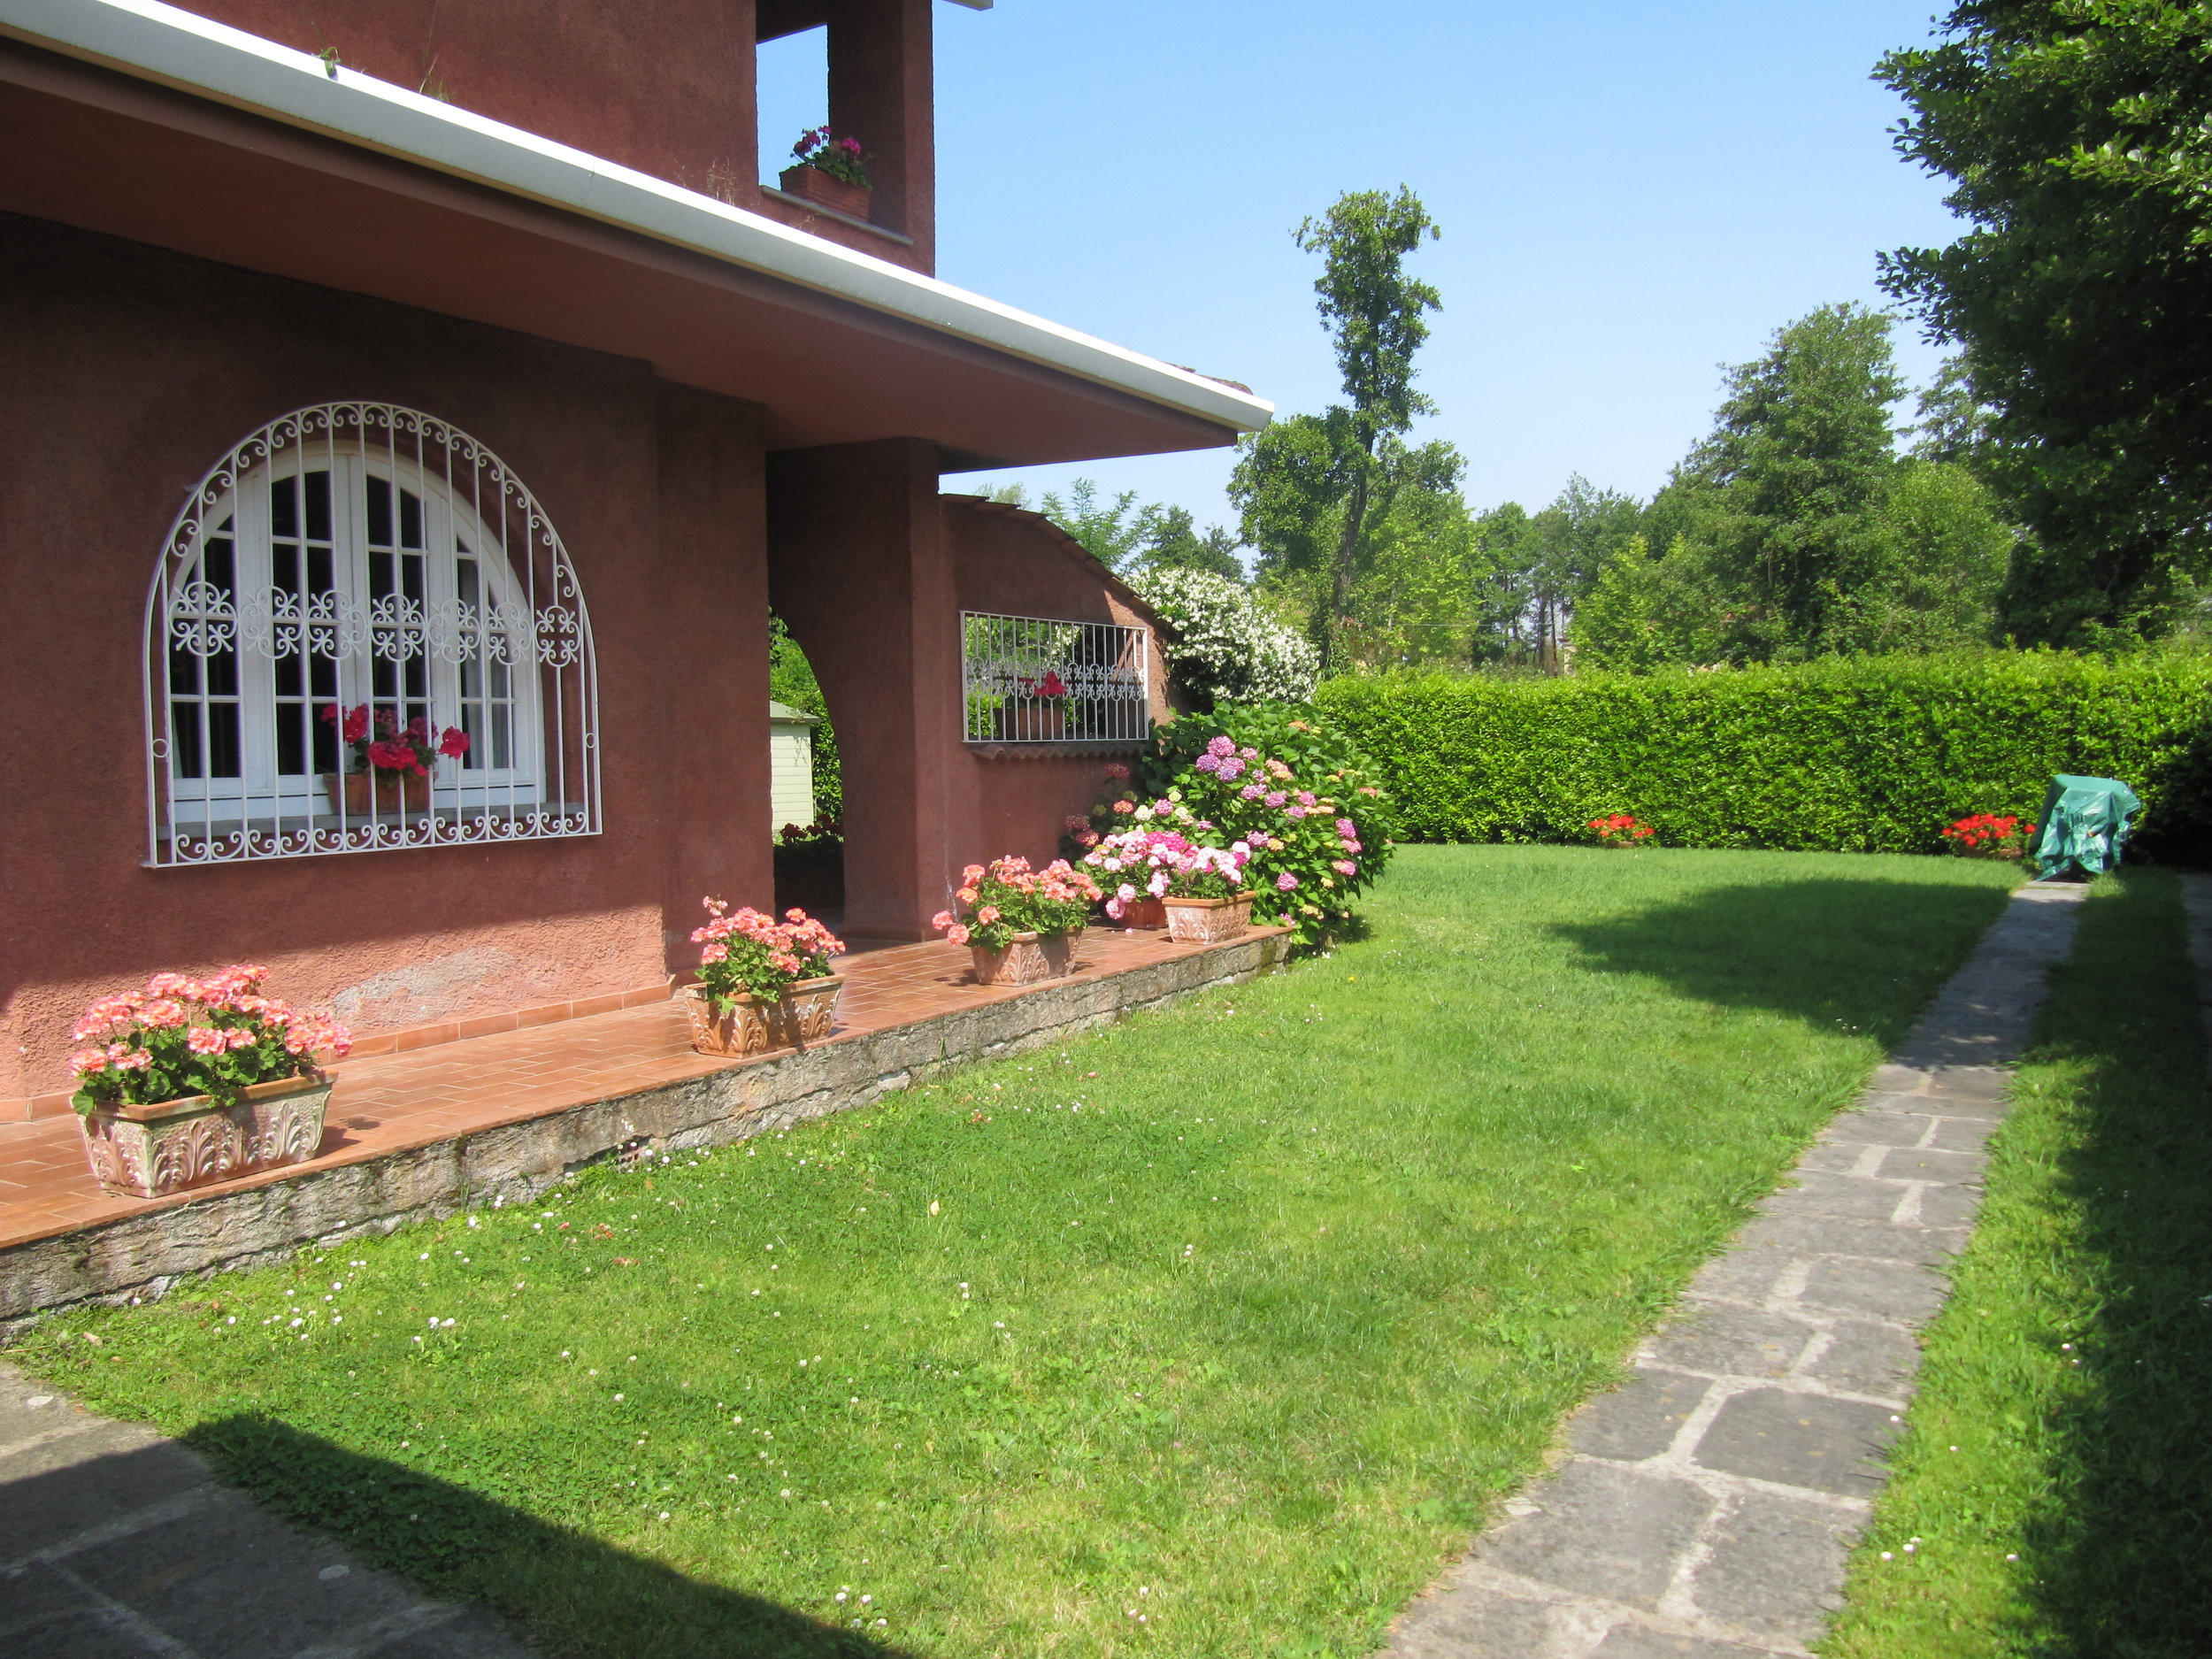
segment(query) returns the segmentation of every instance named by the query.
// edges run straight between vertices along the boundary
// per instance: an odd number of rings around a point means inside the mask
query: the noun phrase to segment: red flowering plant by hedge
[[[1612,846],[1641,844],[1656,835],[1654,827],[1642,823],[1628,813],[1618,813],[1591,820],[1586,827],[1594,833],[1600,844]]]
[[[72,1055],[70,1064],[78,1083],[72,1103],[83,1115],[104,1105],[147,1105],[204,1094],[227,1103],[253,1084],[315,1074],[318,1050],[342,1056],[351,1048],[348,1029],[325,1016],[302,1013],[258,993],[268,969],[240,964],[204,980],[168,972],[154,974],[142,989],[98,998],[72,1028],[73,1041],[88,1045]]]
[[[434,733],[426,719],[419,717],[402,728],[394,712],[361,704],[342,712],[336,704],[325,706],[320,718],[339,726],[341,740],[353,750],[351,771],[427,778],[439,756],[456,759],[465,755],[472,745],[468,735],[456,726]]]
[[[870,180],[862,163],[864,150],[859,141],[849,136],[837,137],[827,126],[803,132],[793,148],[792,156],[798,165],[810,166],[834,178],[864,188],[870,188]]]
[[[1977,814],[1960,818],[1940,832],[1952,850],[1963,856],[2008,860],[2024,858],[2036,828],[2033,821],[2010,815]]]
[[[1079,932],[1088,923],[1091,909],[1104,895],[1090,874],[1057,859],[1041,872],[1033,870],[1025,858],[1010,856],[995,859],[989,866],[967,865],[955,895],[959,910],[938,912],[932,923],[953,945],[972,944],[987,949],[1002,950],[1021,933],[1053,938]]]
[[[782,921],[744,906],[732,912],[725,902],[709,897],[703,901],[710,919],[690,937],[703,947],[697,977],[718,1009],[728,1011],[741,993],[764,1002],[775,1002],[787,987],[798,981],[827,977],[835,972],[831,959],[847,949],[823,924],[794,907]]]

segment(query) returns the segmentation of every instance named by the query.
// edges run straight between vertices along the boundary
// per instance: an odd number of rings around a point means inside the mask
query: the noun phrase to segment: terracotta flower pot
[[[826,1040],[834,1030],[837,1005],[845,980],[841,974],[796,981],[771,1002],[741,992],[729,1010],[718,1007],[703,985],[685,986],[681,994],[693,1033],[693,1048],[699,1053],[740,1058]]]
[[[1150,930],[1164,929],[1170,925],[1164,901],[1156,897],[1146,895],[1125,903],[1118,925],[1128,929]]]
[[[972,944],[971,951],[977,983],[983,985],[1026,985],[1067,975],[1073,971],[1073,941],[1071,935],[1041,936],[1033,933],[1016,933],[1005,948],[996,950]]]
[[[323,781],[334,809],[341,808],[348,818],[395,815],[405,817],[428,810],[431,800],[431,780],[416,774],[373,771],[323,775]]]
[[[1248,929],[1256,893],[1248,891],[1226,899],[1213,899],[1168,895],[1162,900],[1171,941],[1210,945],[1235,938]]]
[[[319,1148],[334,1077],[319,1071],[251,1085],[227,1106],[204,1094],[152,1104],[102,1106],[79,1118],[90,1171],[104,1188],[118,1194],[154,1197],[268,1169],[308,1161]]]
[[[872,188],[837,178],[809,164],[785,169],[779,177],[782,191],[863,221],[870,219],[872,195]]]

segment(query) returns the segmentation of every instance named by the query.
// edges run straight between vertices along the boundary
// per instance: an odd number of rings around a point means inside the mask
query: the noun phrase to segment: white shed
[[[778,833],[786,825],[810,825],[816,815],[812,778],[812,730],[821,720],[772,700],[770,704],[772,775],[771,834]]]

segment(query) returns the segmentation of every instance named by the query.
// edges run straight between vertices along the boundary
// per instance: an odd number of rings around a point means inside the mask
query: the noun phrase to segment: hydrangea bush
[[[953,944],[971,944],[990,950],[1005,950],[1017,934],[1032,933],[1046,939],[1079,932],[1088,924],[1092,906],[1104,896],[1090,875],[1059,859],[1039,872],[1025,858],[1010,856],[995,859],[988,867],[971,864],[963,872],[962,885],[955,895],[960,911],[940,911],[932,922]]]
[[[1137,591],[1174,632],[1160,642],[1174,686],[1188,698],[1209,708],[1265,701],[1300,703],[1313,694],[1318,673],[1317,655],[1307,641],[1268,615],[1243,586],[1225,577],[1200,571],[1169,568],[1148,572],[1136,581]]]
[[[827,977],[834,972],[831,958],[847,949],[823,924],[794,907],[783,923],[746,906],[731,912],[724,900],[703,899],[710,920],[690,936],[703,947],[697,977],[717,1007],[726,1011],[734,1007],[736,995],[742,993],[765,1002],[775,1002],[787,986],[801,980]]]
[[[251,1085],[315,1074],[317,1050],[342,1056],[351,1046],[348,1029],[324,1016],[302,1013],[257,993],[269,970],[255,964],[234,965],[204,980],[173,973],[154,974],[142,990],[98,998],[72,1028],[72,1041],[89,1045],[70,1056],[78,1086],[72,1098],[76,1110],[88,1115],[101,1105],[151,1104],[203,1095],[227,1103]]]
[[[1393,843],[1388,799],[1363,757],[1308,707],[1271,703],[1225,709],[1210,715],[1187,717],[1159,728],[1154,746],[1134,772],[1118,764],[1106,770],[1110,793],[1088,822],[1071,821],[1071,839],[1088,851],[1126,833],[1164,831],[1213,845],[1240,843],[1249,849],[1242,885],[1256,891],[1255,918],[1294,927],[1301,943],[1314,943],[1341,932],[1357,895],[1381,873]]]

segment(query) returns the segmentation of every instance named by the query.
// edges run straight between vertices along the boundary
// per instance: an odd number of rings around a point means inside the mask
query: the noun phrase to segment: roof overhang
[[[904,436],[934,441],[952,470],[1215,447],[1267,423],[1272,405],[1246,392],[817,238],[650,176],[386,83],[150,0],[0,0],[0,208],[649,362],[663,377],[764,404],[772,445],[782,448]]]

